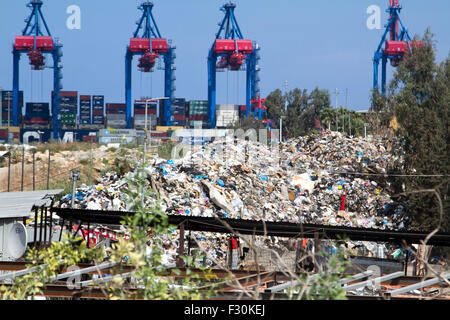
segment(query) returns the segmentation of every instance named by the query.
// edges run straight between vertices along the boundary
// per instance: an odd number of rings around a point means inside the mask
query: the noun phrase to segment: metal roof
[[[0,151],[0,158],[4,157],[2,156],[7,156],[9,153],[9,151]]]
[[[28,217],[30,213],[34,206],[39,207],[43,205],[49,206],[52,198],[57,195],[63,192],[63,189],[59,189],[55,190],[46,190],[34,191],[16,192],[12,192],[0,193],[0,219],[24,217]]]

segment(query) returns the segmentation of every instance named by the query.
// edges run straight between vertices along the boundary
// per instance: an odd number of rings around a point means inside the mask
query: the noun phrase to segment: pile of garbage
[[[162,200],[162,207],[167,214],[176,214],[209,217],[215,216],[240,219],[310,223],[396,230],[408,229],[409,219],[404,216],[404,205],[391,198],[389,185],[385,175],[390,166],[401,169],[403,164],[402,155],[392,155],[380,141],[369,142],[359,138],[348,138],[336,132],[325,133],[291,140],[273,148],[256,142],[219,139],[207,145],[198,147],[181,159],[170,160],[154,157],[147,165],[149,176],[148,183]],[[130,205],[121,189],[127,187],[126,179],[132,177],[134,172],[120,178],[115,172],[104,175],[98,185],[79,187],[75,195],[75,208],[97,210],[128,211]],[[60,200],[61,207],[69,207],[71,203],[71,193]]]
[[[392,192],[386,174],[389,169],[403,169],[403,157],[400,143],[395,141],[387,146],[381,139],[370,141],[362,138],[346,137],[337,132],[325,131],[319,134],[293,139],[277,145],[270,146],[251,141],[236,139],[231,137],[218,139],[206,145],[195,147],[182,158],[170,160],[154,157],[148,160],[146,167],[148,173],[147,184],[159,196],[161,208],[168,214],[209,217],[217,217],[280,222],[303,223],[396,230],[408,230],[411,221],[405,214],[405,204],[391,197]],[[128,187],[126,179],[133,179],[135,172],[131,172],[122,178],[113,172],[104,175],[97,185],[91,186],[81,185],[75,193],[74,207],[79,209],[125,211],[130,210],[130,202],[123,190]],[[72,194],[68,194],[59,201],[60,207],[71,207]],[[152,206],[156,204],[156,199],[147,199],[147,205]]]

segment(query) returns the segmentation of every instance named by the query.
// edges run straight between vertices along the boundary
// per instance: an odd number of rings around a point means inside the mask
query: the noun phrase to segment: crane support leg
[[[14,50],[13,55],[13,103],[12,118],[13,126],[18,126],[19,124],[19,71],[20,53]]]
[[[382,61],[382,94],[385,98],[386,94],[386,79],[387,61],[387,57],[383,56]]]
[[[373,87],[374,91],[377,91],[379,87],[378,80],[379,61],[378,59],[374,59],[373,62],[373,66],[374,70],[373,75]]]
[[[132,77],[132,71],[131,67],[132,63],[132,56],[127,50],[127,53],[125,59],[125,86],[126,108],[126,115],[127,129],[131,129],[131,119],[132,99],[131,93]]]
[[[211,52],[208,58],[208,115],[209,119],[212,129],[216,128],[216,63],[217,57],[215,53]]]

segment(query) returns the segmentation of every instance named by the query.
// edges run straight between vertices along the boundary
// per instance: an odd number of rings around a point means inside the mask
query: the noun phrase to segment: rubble
[[[404,204],[391,198],[389,183],[385,175],[390,168],[403,169],[403,158],[400,144],[386,146],[381,139],[370,141],[360,138],[350,138],[336,132],[325,131],[319,134],[290,140],[279,145],[278,151],[260,143],[222,138],[203,146],[197,146],[182,159],[168,160],[156,157],[149,160],[146,168],[149,173],[148,183],[161,199],[161,207],[168,214],[246,219],[298,223],[306,223],[395,230],[407,230],[410,226],[410,220],[405,215]],[[79,209],[129,211],[128,199],[122,189],[127,187],[125,178],[133,178],[134,172],[122,177],[110,172],[95,186],[81,185],[76,191],[75,207]],[[377,249],[399,258],[398,247],[373,249],[373,245],[352,243],[352,247],[365,247],[366,254],[379,255]],[[59,205],[69,207],[71,203],[71,194],[61,198]],[[222,245],[216,244],[211,252],[219,259]],[[207,242],[216,240],[196,232],[196,238]],[[147,205],[156,205],[156,199],[148,199]],[[397,151],[391,154],[391,148]]]

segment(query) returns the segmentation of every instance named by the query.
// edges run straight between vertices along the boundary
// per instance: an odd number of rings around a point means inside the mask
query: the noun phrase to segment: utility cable
[[[404,174],[377,174],[367,173],[347,172],[335,172],[333,173],[327,173],[330,175],[341,175],[345,174],[352,175],[373,176],[393,177],[448,177],[448,175],[437,174],[435,175],[425,175],[420,174],[416,175]]]

